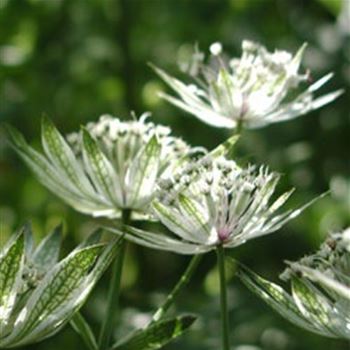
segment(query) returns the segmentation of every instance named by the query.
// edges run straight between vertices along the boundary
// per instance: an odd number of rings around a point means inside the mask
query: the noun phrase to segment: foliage
[[[349,140],[350,128],[348,109],[350,79],[348,65],[349,38],[337,20],[341,1],[248,1],[189,1],[133,0],[129,1],[65,0],[27,0],[21,1],[1,0],[0,5],[0,57],[1,71],[0,94],[0,119],[20,129],[36,149],[38,142],[38,128],[42,113],[47,113],[62,133],[69,133],[106,112],[127,119],[131,109],[140,114],[145,110],[153,110],[153,121],[172,126],[175,135],[182,135],[188,143],[212,148],[228,136],[227,131],[210,129],[162,102],[157,96],[157,90],[167,90],[144,63],[150,61],[171,73],[178,74],[174,62],[186,60],[195,40],[203,51],[213,42],[220,39],[229,53],[240,55],[240,42],[245,38],[264,43],[268,48],[279,47],[295,51],[304,41],[309,43],[305,56],[305,63],[316,79],[333,70],[334,78],[329,84],[328,91],[345,88],[345,94],[334,103],[295,121],[257,131],[246,131],[235,152],[246,157],[247,162],[265,163],[282,174],[280,192],[294,186],[299,190],[289,204],[304,203],[330,188],[332,193],[315,204],[300,217],[281,230],[280,234],[258,243],[254,241],[234,251],[234,256],[271,280],[280,269],[283,259],[293,260],[312,250],[329,231],[339,230],[350,224]],[[0,133],[0,193],[1,247],[12,234],[12,229],[30,216],[33,220],[35,239],[39,239],[63,218],[71,229],[63,247],[68,252],[89,233],[95,222],[72,211],[37,183],[4,143]],[[168,291],[184,269],[186,258],[151,251],[138,247],[129,247],[122,286],[122,313],[118,315],[121,328],[114,336],[119,339],[129,331],[145,326],[160,299],[160,293]],[[347,349],[347,344],[304,333],[273,315],[236,283],[232,282],[229,287],[229,306],[235,311],[230,314],[231,321],[240,326],[232,330],[232,337],[236,345],[248,345],[265,350]],[[171,349],[210,349],[219,347],[217,316],[217,270],[212,268],[214,256],[208,255],[178,305],[179,309],[196,312],[201,309],[202,318],[182,340],[164,348]],[[103,316],[101,312],[106,304],[106,278],[101,287],[96,289],[83,314],[95,331]],[[67,327],[61,334],[26,349],[48,349],[77,348],[81,346],[79,338]],[[158,231],[159,225],[139,223],[141,229]]]

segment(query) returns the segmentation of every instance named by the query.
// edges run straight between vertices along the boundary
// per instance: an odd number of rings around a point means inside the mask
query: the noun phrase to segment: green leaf
[[[43,267],[46,271],[52,268],[57,262],[59,258],[59,255],[62,238],[62,225],[59,225],[43,240],[35,251],[33,255],[33,260],[34,264],[38,266]]]
[[[75,308],[76,304],[85,297],[87,291],[80,289],[89,271],[95,263],[97,257],[101,251],[103,245],[96,245],[90,247],[75,251],[57,265],[49,275],[48,273],[28,300],[26,308],[22,310],[17,319],[14,332],[6,339],[8,343],[18,345],[44,336],[47,332],[51,334],[54,328],[64,321],[61,316],[67,308],[70,310]]]
[[[78,249],[83,248],[100,243],[101,241],[103,229],[98,228],[89,235],[78,247]]]
[[[102,275],[108,267],[118,253],[122,245],[123,239],[124,238],[117,238],[107,245],[107,246],[103,251],[96,263],[93,269],[90,273],[86,281],[87,287],[91,289],[92,287]]]
[[[209,154],[212,156],[217,157],[231,153],[235,145],[239,139],[241,137],[238,135],[234,135],[230,137],[225,141],[212,150]]]
[[[78,311],[73,317],[70,322],[70,323],[72,327],[81,337],[87,346],[90,350],[98,350],[98,347],[96,339],[90,326],[84,318]]]
[[[26,257],[31,257],[33,253],[35,244],[34,243],[31,224],[30,222],[26,222],[21,229],[22,230],[23,229],[24,238],[25,242],[24,243],[25,249],[25,253]]]
[[[333,333],[331,325],[334,317],[331,305],[329,301],[322,294],[320,290],[315,287],[310,283],[306,280],[302,280],[301,278],[293,277],[292,280],[292,293],[295,300],[299,308],[310,322],[316,326],[320,329],[323,329],[324,333]]]
[[[137,331],[125,340],[112,346],[112,350],[152,350],[159,349],[174,339],[182,335],[184,331],[190,327],[196,319],[196,317],[189,315],[179,317],[155,323],[143,330]]]
[[[227,260],[237,265],[237,274],[240,279],[246,286],[249,289],[256,295],[264,300],[265,302],[282,316],[291,322],[301,327],[313,332],[324,335],[324,333],[322,332],[305,318],[295,303],[292,297],[279,286],[262,278],[240,263],[230,258]]]
[[[5,326],[14,306],[17,293],[18,286],[21,282],[21,273],[24,260],[25,240],[23,232],[23,228],[20,233],[15,238],[10,246],[3,252],[1,252],[0,263],[0,334],[0,339],[2,334],[2,326]]]

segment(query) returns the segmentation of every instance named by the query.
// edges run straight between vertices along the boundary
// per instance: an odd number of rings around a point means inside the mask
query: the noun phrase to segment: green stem
[[[243,130],[243,120],[244,119],[240,118],[237,123],[237,126],[235,132],[236,135],[241,135]]]
[[[107,305],[107,314],[103,322],[99,339],[99,350],[103,350],[108,349],[113,331],[115,316],[118,312],[118,300],[119,298],[121,281],[123,264],[124,260],[126,247],[126,242],[124,238],[121,244],[120,251],[113,264],[112,269],[112,274],[108,292]],[[125,225],[129,223],[131,214],[130,210],[125,209],[122,213],[122,224]]]
[[[229,339],[229,321],[228,317],[227,298],[226,280],[225,271],[225,255],[223,246],[219,245],[217,248],[217,257],[220,279],[220,293],[221,311],[222,333],[222,340],[223,350],[230,350]]]
[[[182,290],[189,282],[192,276],[199,264],[202,258],[202,255],[196,255],[192,257],[192,258],[188,266],[175,286],[171,292],[167,297],[163,304],[156,312],[153,316],[151,323],[157,322],[161,319],[172,304],[178,295]]]

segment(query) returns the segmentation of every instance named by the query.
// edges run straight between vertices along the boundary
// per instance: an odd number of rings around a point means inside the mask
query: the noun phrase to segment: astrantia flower
[[[0,251],[0,348],[11,348],[37,342],[55,334],[68,322],[84,303],[102,274],[116,255],[119,245],[116,241],[107,245],[98,243],[99,237],[96,233],[62,260],[58,262],[61,239],[61,227],[57,228],[34,250],[31,228],[27,226],[21,229],[19,233]]]
[[[332,101],[340,95],[342,91],[336,91],[314,99],[314,92],[317,90],[331,78],[333,74],[328,74],[299,93],[297,89],[301,84],[310,80],[309,73],[298,73],[305,46],[304,44],[293,57],[289,52],[277,50],[271,53],[262,45],[249,41],[242,41],[242,57],[228,60],[221,53],[221,44],[215,43],[210,47],[211,54],[208,64],[204,63],[204,54],[197,51],[193,56],[193,61],[185,68],[192,79],[191,84],[186,84],[157,68],[154,69],[166,83],[181,97],[177,98],[162,93],[163,98],[178,107],[194,115],[205,123],[216,127],[235,128],[240,124],[248,128],[256,128],[272,123],[288,120],[316,109]]]
[[[11,142],[16,150],[34,172],[43,184],[77,210],[95,216],[118,217],[122,209],[129,209],[143,214],[153,195],[157,179],[192,151],[188,145],[180,139],[170,135],[170,128],[146,122],[146,114],[138,120],[124,122],[110,116],[102,116],[97,123],[90,123],[81,131],[70,135],[65,139],[48,119],[44,118],[42,125],[42,143],[45,154],[41,154],[29,146],[21,135],[14,130],[10,128]]]
[[[349,228],[341,233],[332,234],[315,254],[305,257],[296,263],[292,263],[283,276],[287,276],[295,271],[300,272],[306,277],[323,287],[327,289],[329,293],[337,299],[342,298],[346,298],[343,303],[348,304],[348,313],[350,316],[350,228]]]
[[[343,233],[332,235],[321,247],[319,251],[313,255],[306,257],[295,263],[290,263],[290,267],[283,273],[282,278],[291,281],[292,296],[288,294],[281,287],[258,276],[243,266],[239,265],[239,275],[242,281],[257,295],[284,317],[295,324],[312,332],[329,337],[350,339],[350,266],[349,229]]]
[[[209,251],[220,245],[226,248],[232,248],[242,244],[251,239],[274,232],[291,219],[297,216],[303,208],[295,210],[289,210],[276,216],[276,211],[287,201],[292,191],[285,193],[275,200],[270,201],[279,179],[279,175],[269,172],[264,166],[257,170],[253,166],[246,169],[239,168],[236,163],[223,157],[213,157],[209,155],[189,165],[171,179],[161,181],[160,189],[152,203],[155,216],[176,235],[177,239],[132,228],[127,229],[127,238],[141,244],[155,248],[172,251],[183,254],[192,254]]]

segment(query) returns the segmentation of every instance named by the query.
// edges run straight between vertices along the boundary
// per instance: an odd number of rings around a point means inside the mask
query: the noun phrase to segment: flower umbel
[[[58,262],[61,239],[61,228],[59,227],[46,237],[36,249],[33,248],[32,232],[29,226],[25,226],[8,243],[0,253],[0,348],[7,348],[21,346],[40,341],[56,333],[68,322],[84,303],[93,288],[118,251],[120,245],[115,241],[107,245],[98,243],[100,235],[94,234],[65,258]]]
[[[211,45],[209,63],[204,62],[205,55],[196,50],[190,63],[184,68],[193,81],[189,84],[184,83],[158,68],[154,68],[158,75],[179,95],[179,99],[162,93],[162,97],[176,106],[194,115],[204,122],[215,127],[234,128],[241,124],[248,128],[257,128],[272,123],[288,120],[307,113],[335,100],[343,92],[339,90],[314,99],[314,92],[317,90],[331,78],[332,74],[327,75],[309,86],[303,91],[296,95],[295,91],[302,83],[310,80],[309,72],[299,73],[300,64],[306,45],[302,46],[294,56],[288,52],[277,50],[270,52],[263,46],[257,43],[245,40],[242,44],[242,56],[238,58],[227,59],[222,53],[221,44],[215,43]]]
[[[43,118],[42,129],[42,140],[44,155],[31,148],[17,131],[9,129],[10,139],[15,149],[34,172],[43,184],[77,210],[95,216],[120,217],[121,209],[128,209],[138,212],[143,215],[155,191],[155,185],[158,177],[168,171],[187,154],[191,153],[191,149],[185,142],[178,138],[170,136],[170,128],[146,122],[146,113],[138,120],[123,122],[117,118],[109,116],[102,116],[97,123],[90,123],[78,133],[71,134],[65,139],[47,118]]]
[[[271,233],[283,226],[286,222],[300,214],[304,207],[296,210],[289,210],[280,214],[275,213],[287,200],[293,191],[286,192],[272,202],[271,198],[279,179],[279,175],[269,172],[264,166],[256,170],[253,166],[242,170],[234,161],[228,160],[224,156],[217,157],[208,154],[196,162],[189,165],[171,178],[161,181],[159,185],[160,188],[152,203],[155,216],[176,235],[177,239],[128,227],[127,238],[141,244],[155,248],[172,251],[183,254],[192,254],[209,251],[220,245],[226,248],[232,248],[240,245],[251,239]]]
[[[350,299],[350,227],[341,233],[331,234],[327,240],[322,244],[318,252],[314,254],[301,259],[295,263],[290,263],[290,267],[282,276],[287,276],[298,271],[315,283],[317,283],[324,288],[336,299],[341,299],[345,298],[341,304],[347,304],[348,314],[350,314],[350,309],[349,305]]]
[[[312,255],[303,258],[297,262],[291,264],[281,277],[291,281],[292,296],[284,291],[281,287],[258,276],[244,266],[239,265],[239,276],[246,286],[284,317],[295,324],[312,332],[328,337],[350,339],[350,266],[349,229],[343,233],[332,235],[321,247],[319,251]]]

